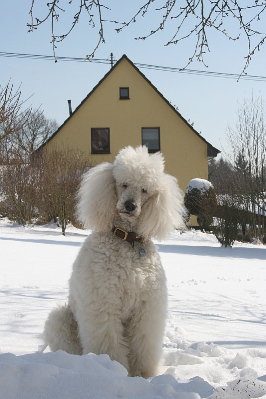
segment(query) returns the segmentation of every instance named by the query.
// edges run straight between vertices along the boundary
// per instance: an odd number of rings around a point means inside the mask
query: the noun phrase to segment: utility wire
[[[86,62],[94,62],[99,63],[110,64],[110,60],[106,59],[94,59],[94,58],[89,60],[85,58],[71,57],[69,57],[57,56],[56,59],[52,56],[45,55],[29,54],[18,53],[0,52],[0,56],[10,58],[34,59],[36,60],[37,59],[53,61],[57,60],[58,61],[65,61]]]
[[[260,76],[244,74],[242,75],[230,73],[215,72],[190,69],[184,69],[176,67],[171,67],[139,63],[134,63],[137,67],[145,69],[157,70],[167,72],[189,74],[203,76],[209,76],[218,78],[229,78],[237,80],[248,80],[266,82],[266,76]],[[0,57],[15,58],[42,60],[55,61],[54,56],[31,54],[16,53],[4,52],[0,52]],[[107,64],[111,65],[111,59],[99,59],[93,58],[89,59],[78,57],[65,57],[59,56],[55,58],[57,61],[70,62],[87,62],[96,63]],[[116,60],[112,59],[112,62],[116,62]]]
[[[135,63],[136,66],[139,66],[139,68],[142,68],[158,70],[170,72],[175,72],[187,74],[206,76],[218,77],[223,78],[229,78],[238,80],[242,80],[265,81],[266,83],[266,76],[262,76],[250,75],[246,74],[242,75],[230,73],[215,72],[198,70],[174,68],[175,67],[168,67],[152,65],[145,64]]]

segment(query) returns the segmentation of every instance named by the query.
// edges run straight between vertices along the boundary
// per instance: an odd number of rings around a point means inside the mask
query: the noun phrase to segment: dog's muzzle
[[[126,202],[125,200],[124,206],[126,211],[130,213],[134,212],[137,206],[136,205],[132,200],[127,200]]]

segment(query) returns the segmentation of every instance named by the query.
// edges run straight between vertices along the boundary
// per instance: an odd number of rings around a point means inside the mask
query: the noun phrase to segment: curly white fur
[[[69,286],[69,302],[66,306],[53,310],[46,321],[44,335],[45,341],[53,351],[60,349],[76,354],[93,352],[97,354],[107,353],[111,359],[116,360],[125,366],[131,376],[149,377],[157,374],[162,347],[162,342],[167,312],[167,292],[165,275],[155,246],[150,238],[162,239],[175,228],[183,227],[182,194],[178,187],[176,179],[164,173],[164,160],[160,153],[149,155],[146,147],[127,147],[120,151],[113,164],[104,163],[91,169],[85,174],[78,195],[79,200],[77,212],[85,227],[93,230],[92,234],[87,238],[74,264]],[[111,230],[113,226],[129,231],[133,231],[144,238],[144,243],[135,242],[134,247],[114,236]],[[140,249],[145,249],[145,256],[141,256]]]

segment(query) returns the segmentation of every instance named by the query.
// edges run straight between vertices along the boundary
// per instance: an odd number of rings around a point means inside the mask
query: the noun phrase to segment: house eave
[[[221,151],[214,147],[209,143],[207,141],[207,156],[208,160],[210,160],[214,158],[220,153],[221,153]]]

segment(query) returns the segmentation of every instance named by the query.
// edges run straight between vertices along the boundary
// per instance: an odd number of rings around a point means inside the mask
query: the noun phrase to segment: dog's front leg
[[[83,351],[83,354],[91,353],[100,354],[108,354],[111,360],[115,360],[122,364],[127,370],[129,369],[128,362],[128,349],[127,344],[123,336],[123,328],[119,314],[114,314],[113,309],[111,313],[109,307],[109,303],[105,305],[101,304],[101,309],[90,311],[80,319],[79,328],[79,334]],[[83,318],[84,322],[81,322]]]
[[[162,353],[162,345],[166,318],[167,310],[167,306],[166,287],[165,292],[161,292],[160,295],[152,297],[147,301],[142,301],[135,314],[128,328],[129,346],[129,368],[131,376],[140,376],[147,378],[157,375],[159,371],[159,367]]]

